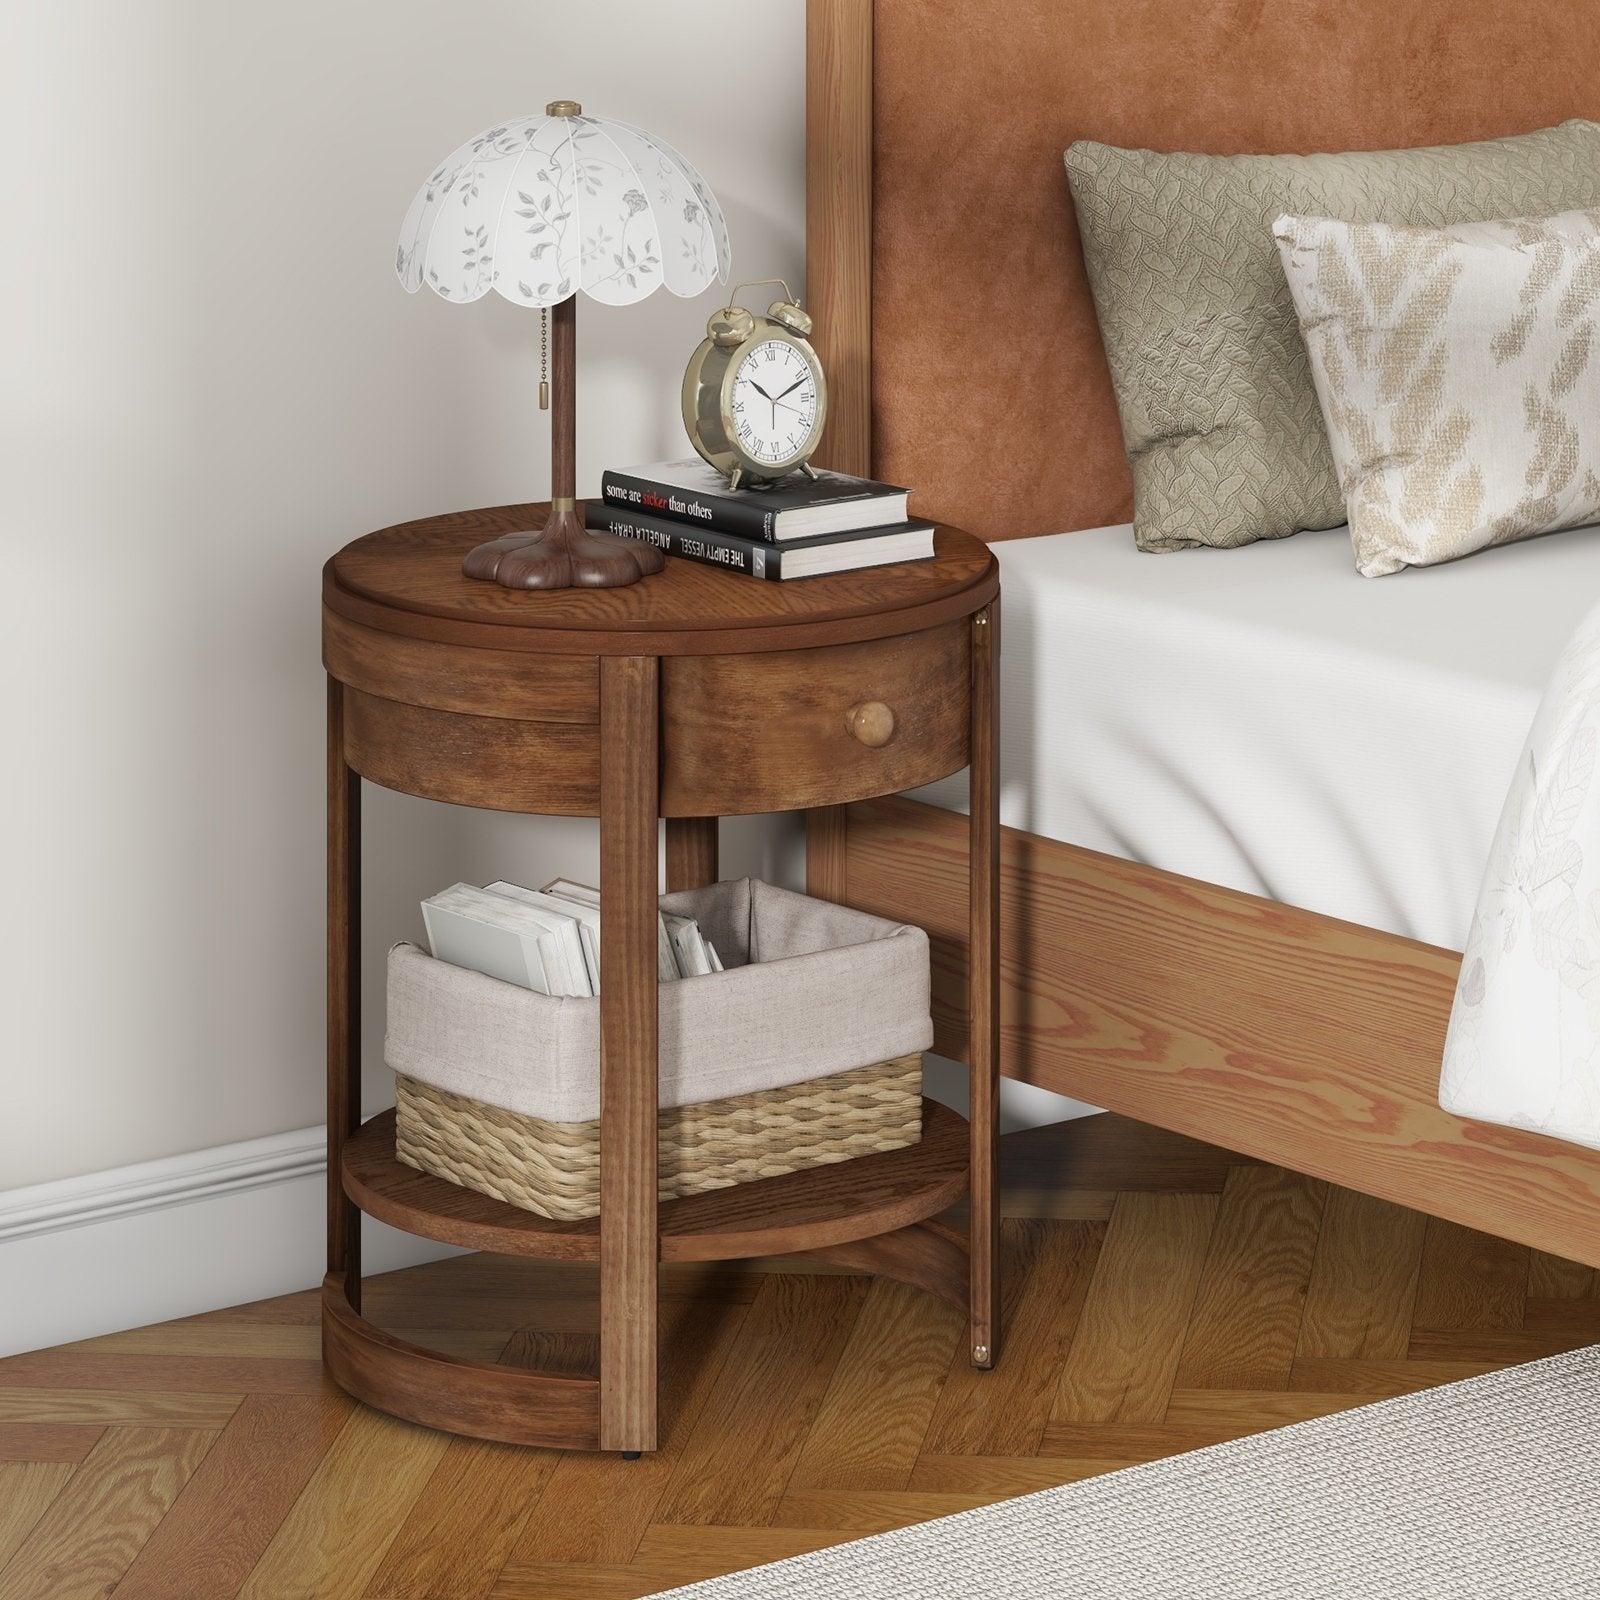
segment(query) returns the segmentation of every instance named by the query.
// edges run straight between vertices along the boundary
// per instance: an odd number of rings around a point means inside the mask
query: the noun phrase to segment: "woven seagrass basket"
[[[921,1053],[790,1086],[661,1110],[658,1115],[659,1197],[665,1200],[911,1145],[921,1137]],[[396,1155],[408,1165],[560,1221],[594,1216],[600,1207],[599,1120],[568,1124],[523,1116],[397,1075]]]
[[[662,898],[663,908],[696,917],[726,963],[726,971],[660,986],[659,1195],[669,1199],[911,1145],[921,1138],[922,1051],[931,1044],[927,938],[920,930],[745,879]],[[593,1217],[599,1208],[598,1000],[543,996],[436,960],[404,943],[390,951],[387,1059],[396,1072],[396,1155],[409,1165],[555,1220]]]

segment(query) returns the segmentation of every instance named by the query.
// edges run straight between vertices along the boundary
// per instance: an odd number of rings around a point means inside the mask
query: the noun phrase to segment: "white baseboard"
[[[325,1244],[324,1129],[314,1127],[0,1193],[0,1357],[312,1287],[322,1280]],[[363,1266],[367,1273],[388,1271],[461,1252],[363,1218]],[[1002,1125],[1009,1130],[1086,1114],[1094,1109],[1017,1083],[1002,1084]],[[965,1112],[966,1069],[928,1056],[928,1092]]]
[[[323,1277],[325,1244],[324,1129],[314,1127],[0,1193],[0,1357],[312,1287]],[[363,1219],[364,1271],[379,1272],[459,1253],[452,1248]]]

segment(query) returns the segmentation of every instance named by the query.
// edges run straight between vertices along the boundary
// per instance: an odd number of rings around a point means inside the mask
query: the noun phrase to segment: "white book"
[[[542,939],[550,937],[532,924],[515,901],[475,886],[459,883],[421,903],[430,948],[435,958],[544,994],[553,992]]]
[[[553,905],[557,905],[576,919],[584,961],[593,995],[599,995],[600,989],[599,939],[600,917],[598,905],[557,894],[547,888],[539,892],[548,896]]]
[[[569,900],[590,908],[595,914],[595,920],[591,925],[596,975],[599,970],[600,908],[600,892],[595,888],[558,878],[545,885],[543,892],[562,900]],[[658,981],[662,982],[675,980],[682,976],[670,937],[665,916],[658,913]]]
[[[569,908],[580,920],[580,932],[584,945],[586,960],[589,964],[595,995],[600,994],[600,911],[598,890],[560,878],[544,885],[541,891]]]
[[[601,979],[600,974],[599,933],[598,912],[594,912],[594,922],[580,921],[580,937],[583,945],[585,960],[589,973],[593,994],[599,996]]]
[[[543,886],[542,892],[579,903],[598,911],[600,904],[600,895],[598,890],[590,886],[563,879],[556,879]]]
[[[489,891],[512,899],[526,908],[526,913],[553,935],[557,948],[558,959],[550,976],[560,984],[551,992],[579,997],[590,997],[598,992],[590,977],[578,920],[573,913],[577,908],[551,895],[502,880],[498,880],[486,886]]]
[[[671,914],[663,914],[679,972],[684,977],[707,975],[712,971],[706,944],[694,919]]]

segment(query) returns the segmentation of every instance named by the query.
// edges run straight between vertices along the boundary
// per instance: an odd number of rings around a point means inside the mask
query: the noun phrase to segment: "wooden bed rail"
[[[1600,1265],[1600,1154],[1539,1135],[1462,1120],[1436,1104],[1439,1060],[1459,958],[1452,952],[1007,828],[1001,848],[1001,1062],[1007,1076],[1593,1265]],[[920,924],[933,939],[937,1050],[963,1059],[967,821],[963,816],[895,797],[847,807],[818,824],[828,840],[815,882],[868,912]]]

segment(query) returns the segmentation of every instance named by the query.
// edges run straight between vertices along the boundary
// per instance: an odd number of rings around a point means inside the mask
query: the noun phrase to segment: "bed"
[[[996,547],[1007,597],[1002,684],[1001,820],[1008,826],[1424,942],[1459,950],[1466,939],[1480,877],[1517,759],[1562,642],[1600,593],[1600,529],[1506,547],[1488,561],[1465,561],[1381,584],[1356,574],[1342,527],[1225,551],[1159,558],[1136,551],[1129,526],[1002,542]],[[965,811],[965,774],[915,793],[917,799]]]
[[[1600,19],[1580,0],[1534,10],[1419,0],[1399,8],[1100,0],[1067,7],[1044,0],[810,0],[808,24],[808,297],[833,385],[826,464],[915,485],[917,507],[1000,542],[1006,597],[1000,1062],[1007,1076],[1573,1258],[1600,1265],[1600,1152],[1446,1114],[1436,1102],[1441,1049],[1472,900],[1506,782],[1562,638],[1600,588],[1600,537],[1537,540],[1447,569],[1360,580],[1335,530],[1225,552],[1137,555],[1123,535],[1131,504],[1126,462],[1059,154],[1072,139],[1229,152],[1383,148],[1490,137],[1600,113]],[[815,812],[807,821],[811,890],[925,926],[935,938],[937,1049],[962,1059],[966,829],[955,792]],[[1275,697],[1218,705],[1197,689],[1162,728],[1145,721],[1128,672],[1176,624],[1204,655],[1211,682],[1246,686],[1244,641],[1270,634],[1286,668]],[[1488,636],[1478,618],[1510,591],[1538,601],[1538,625]],[[1297,714],[1296,678],[1338,685],[1313,720]]]

